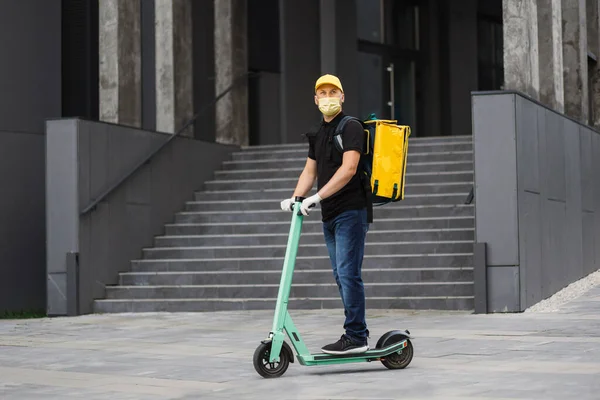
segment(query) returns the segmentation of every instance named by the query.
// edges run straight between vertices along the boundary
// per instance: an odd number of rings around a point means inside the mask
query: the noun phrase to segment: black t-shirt
[[[333,135],[338,124],[345,115],[341,111],[329,124],[323,120],[315,133],[307,135],[309,139],[309,146],[308,157],[317,161],[317,186],[319,191],[330,180],[342,164],[343,154],[336,149],[332,139]],[[321,202],[322,220],[327,221],[345,211],[365,208],[367,204],[365,192],[359,176],[359,166],[357,172],[345,186],[336,193]],[[357,121],[347,121],[342,134],[342,139],[344,151],[355,150],[362,154],[365,143],[365,133],[361,124]]]

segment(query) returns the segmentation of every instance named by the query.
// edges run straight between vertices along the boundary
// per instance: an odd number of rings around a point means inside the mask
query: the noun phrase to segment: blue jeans
[[[369,227],[366,209],[345,211],[334,218],[323,223],[323,229],[335,280],[338,286],[345,313],[345,320],[344,327],[347,336],[360,343],[366,342],[368,332],[365,317],[365,300],[364,287],[361,275],[361,271],[365,244],[365,238]]]

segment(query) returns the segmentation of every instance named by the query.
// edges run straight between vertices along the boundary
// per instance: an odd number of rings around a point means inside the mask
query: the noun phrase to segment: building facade
[[[192,134],[197,137],[211,139],[226,143],[247,144],[274,144],[300,141],[303,130],[320,117],[312,102],[313,83],[320,74],[332,73],[340,76],[346,90],[346,111],[364,118],[371,113],[412,126],[414,136],[464,135],[471,133],[471,92],[506,89],[518,90],[581,121],[597,126],[594,110],[597,106],[598,5],[596,0],[551,1],[547,0],[464,0],[359,0],[257,1],[227,0],[191,2],[183,0],[113,1],[100,2],[100,26],[119,26],[118,32],[100,30],[100,118],[163,131],[173,132],[232,83],[237,83],[234,89],[207,112]],[[258,74],[244,77],[250,71]]]
[[[364,118],[371,113],[410,125],[414,136],[470,135],[472,130],[471,93],[475,91],[516,90],[566,115],[596,128],[600,128],[600,58],[599,0],[94,0],[0,0],[0,151],[0,186],[5,194],[0,199],[0,309],[44,309],[45,293],[45,165],[44,132],[46,119],[74,116],[171,133],[177,132],[197,113],[197,122],[182,133],[200,140],[241,145],[292,143],[302,141],[302,133],[321,118],[313,102],[314,82],[324,72],[338,75],[345,86],[347,112]]]
[[[503,84],[502,29],[502,2],[498,0],[471,0],[458,2],[431,0],[392,1],[386,0],[228,1],[143,0],[112,1],[100,2],[99,15],[100,27],[117,27],[110,30],[100,29],[99,47],[100,119],[172,132],[234,82],[239,84],[212,108],[189,134],[226,143],[247,144],[274,144],[300,141],[302,132],[319,119],[319,115],[312,101],[314,82],[319,75],[329,72],[338,75],[345,86],[347,112],[364,117],[374,112],[379,118],[394,119],[411,126],[414,136],[463,135],[471,133],[470,96],[471,91],[501,89]]]

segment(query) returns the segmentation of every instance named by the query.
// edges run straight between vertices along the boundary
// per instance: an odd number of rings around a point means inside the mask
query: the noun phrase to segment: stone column
[[[503,0],[504,46],[504,89],[509,90],[516,90],[524,93],[537,100],[539,99],[540,80],[539,76],[538,37],[538,22],[536,0]]]
[[[103,121],[137,127],[141,127],[141,67],[140,22],[140,0],[101,0],[99,5],[99,118]]]
[[[595,61],[590,63],[592,68],[588,71],[589,75],[589,86],[590,103],[591,108],[590,113],[590,125],[600,130],[600,0],[587,0],[587,7],[588,45],[588,51],[594,56]]]
[[[216,92],[217,96],[235,82],[236,86],[226,95],[216,103],[216,141],[220,143],[240,145],[247,145],[249,141],[248,116],[248,80],[242,76],[247,73],[247,5],[246,0],[215,0],[214,14],[215,20],[214,44],[215,50]]]
[[[159,132],[175,133],[193,117],[193,84],[192,61],[192,39],[191,0],[155,0],[156,35],[156,125]],[[182,132],[182,136],[193,136],[194,126],[192,125]]]
[[[562,11],[561,0],[537,0],[538,32],[539,54],[539,75],[540,95],[539,100],[544,104],[562,113],[564,112],[563,56],[562,33]]]
[[[584,123],[588,123],[589,101],[587,47],[586,6],[586,0],[562,0],[563,38],[564,90],[565,114]]]

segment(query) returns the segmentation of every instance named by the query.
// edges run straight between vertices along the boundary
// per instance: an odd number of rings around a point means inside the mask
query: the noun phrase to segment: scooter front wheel
[[[282,376],[286,371],[289,365],[290,361],[286,352],[282,350],[278,361],[271,363],[269,360],[270,352],[272,343],[261,343],[256,349],[254,353],[253,360],[254,367],[258,374],[265,378],[274,378]]]

